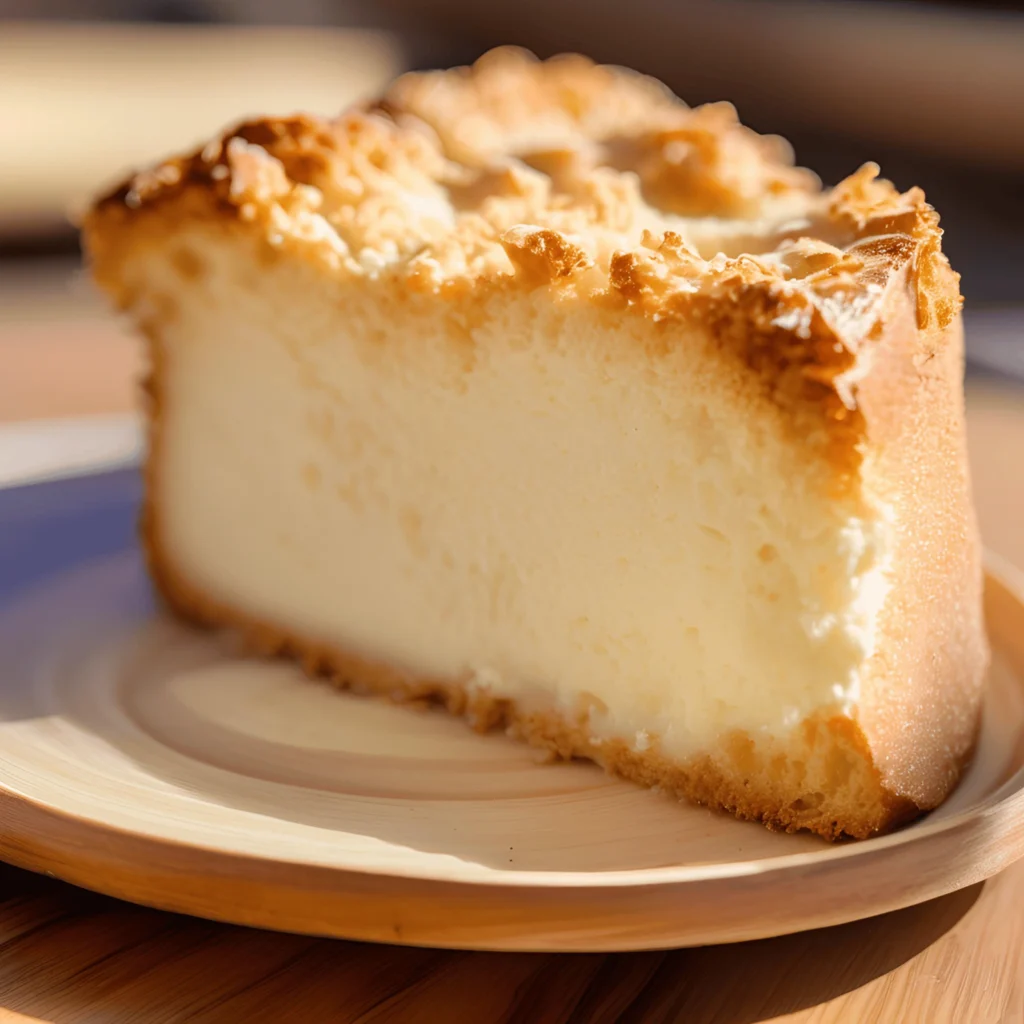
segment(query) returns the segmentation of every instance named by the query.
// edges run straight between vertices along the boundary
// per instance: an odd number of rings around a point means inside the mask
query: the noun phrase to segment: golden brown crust
[[[864,483],[890,507],[894,531],[893,545],[898,554],[890,570],[892,586],[881,617],[877,649],[863,681],[858,718],[886,785],[925,806],[936,806],[956,784],[973,749],[989,652],[982,610],[983,569],[978,529],[972,504],[965,435],[962,383],[963,336],[959,318],[947,326],[940,337],[919,336],[914,308],[905,299],[886,310],[887,331],[878,340],[872,371],[860,385],[859,400],[868,432]]]
[[[757,216],[765,196],[816,191],[819,182],[811,172],[793,166],[793,153],[784,139],[760,136],[738,123],[735,109],[726,102],[690,109],[658,81],[624,68],[598,66],[580,55],[564,54],[542,62],[523,50],[504,46],[484,55],[471,67],[405,75],[396,81],[373,109],[429,129],[448,158],[468,166],[483,166],[512,157],[567,183],[602,165],[636,174],[652,207],[687,216]]]
[[[540,63],[522,52],[502,48],[467,69],[404,77],[379,104],[329,121],[310,116],[260,119],[242,124],[197,151],[136,175],[95,205],[85,222],[85,240],[97,278],[124,306],[133,302],[123,269],[141,247],[164,244],[190,220],[245,229],[268,260],[283,254],[313,262],[334,277],[391,277],[407,288],[455,301],[496,288],[549,286],[589,302],[610,303],[659,323],[669,337],[673,322],[699,323],[754,372],[768,397],[793,415],[794,435],[810,439],[847,477],[857,469],[866,428],[855,397],[859,367],[867,361],[892,289],[913,293],[920,338],[940,339],[961,306],[957,280],[942,253],[938,219],[918,188],[901,195],[869,165],[824,194],[778,140],[763,139],[736,123],[734,111],[721,105],[691,110],[651,80],[571,56]],[[753,249],[752,253],[710,255],[717,247]]]

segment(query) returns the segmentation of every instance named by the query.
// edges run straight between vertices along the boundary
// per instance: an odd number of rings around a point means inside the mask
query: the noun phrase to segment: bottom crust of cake
[[[418,678],[400,670],[288,632],[218,602],[182,578],[165,557],[156,542],[151,504],[143,514],[142,533],[152,576],[172,611],[195,625],[233,630],[251,652],[294,659],[311,677],[324,678],[340,688],[405,704],[441,706],[482,732],[502,729],[509,735],[549,752],[554,759],[584,758],[597,763],[613,775],[703,806],[727,811],[741,819],[758,821],[771,829],[792,832],[807,830],[830,840],[870,837],[909,821],[926,809],[884,787],[860,728],[850,718],[818,716],[805,719],[786,742],[755,743],[747,732],[733,731],[718,746],[684,762],[664,755],[653,735],[643,751],[624,738],[594,738],[587,730],[588,709],[582,705],[577,715],[568,715],[556,708],[527,707],[459,681]]]

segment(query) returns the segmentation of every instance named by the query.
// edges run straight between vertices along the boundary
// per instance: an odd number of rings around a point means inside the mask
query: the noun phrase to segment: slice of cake
[[[571,56],[543,62],[503,49],[467,69],[402,77],[380,103],[332,119],[259,119],[135,177],[92,209],[84,233],[96,278],[147,337],[151,356],[145,543],[156,584],[173,609],[193,622],[237,628],[258,651],[286,653],[343,686],[408,701],[436,700],[480,727],[500,726],[563,757],[584,756],[627,778],[784,829],[866,837],[938,805],[955,785],[972,750],[986,660],[979,549],[965,458],[959,282],[941,251],[937,216],[917,188],[900,195],[870,164],[830,191],[793,165],[786,144],[743,129],[727,104],[690,109],[651,80]]]

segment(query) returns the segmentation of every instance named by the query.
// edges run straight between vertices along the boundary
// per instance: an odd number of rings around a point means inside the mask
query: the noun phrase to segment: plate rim
[[[100,475],[140,465],[143,457],[144,424],[136,413],[94,413],[75,416],[52,417],[0,423],[0,490],[27,488],[41,484]]]

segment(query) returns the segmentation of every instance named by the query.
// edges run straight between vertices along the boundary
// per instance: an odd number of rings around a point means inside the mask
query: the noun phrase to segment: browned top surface
[[[649,318],[666,348],[687,343],[697,331],[729,360],[739,359],[766,398],[796,417],[798,434],[848,472],[871,442],[855,393],[879,343],[889,332],[894,303],[914,310],[908,336],[920,358],[931,358],[960,307],[958,280],[942,252],[938,217],[918,187],[901,194],[870,163],[829,191],[811,173],[795,168],[787,144],[742,127],[728,103],[691,108],[652,80],[571,55],[540,62],[519,50],[501,47],[466,68],[402,76],[376,104],[354,107],[337,117],[262,117],[234,126],[197,149],[132,176],[94,206],[84,219],[84,236],[95,278],[117,306],[150,325],[166,306],[164,286],[153,282],[145,256],[156,250],[168,256],[186,282],[195,276],[187,237],[227,230],[239,238],[241,251],[310,265],[327,280],[370,282],[386,304],[399,294],[429,295],[469,307],[500,290],[550,288],[553,297]]]

